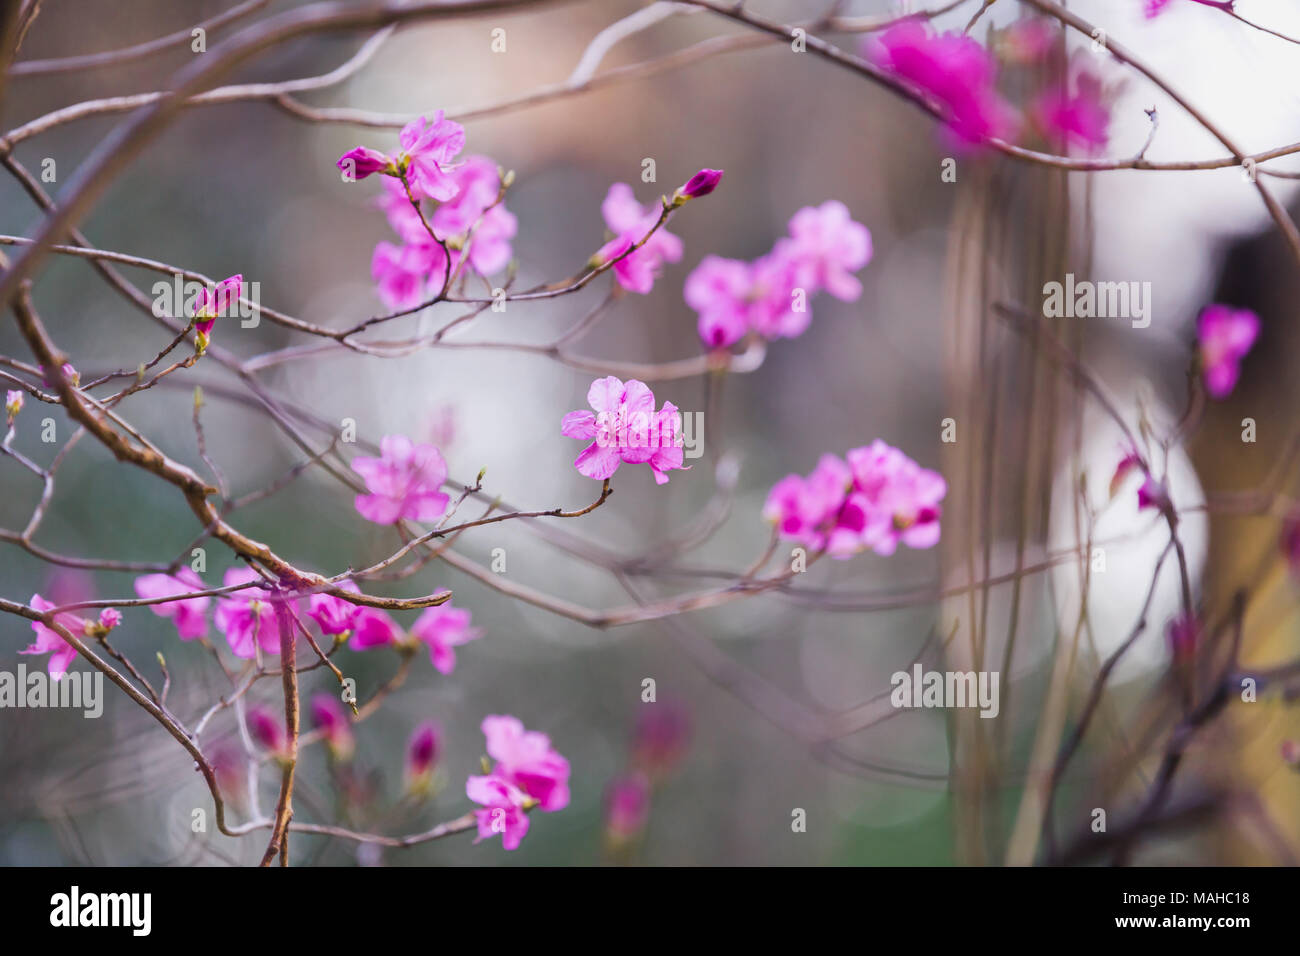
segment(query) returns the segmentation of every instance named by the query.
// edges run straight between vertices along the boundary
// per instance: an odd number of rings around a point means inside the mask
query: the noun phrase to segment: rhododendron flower
[[[1014,115],[1010,107],[996,91],[996,65],[990,54],[978,42],[960,33],[934,34],[926,24],[907,19],[864,44],[864,55],[881,68],[917,88],[938,104],[949,131],[958,143],[978,144],[993,138],[1006,138],[1014,129]]]
[[[611,781],[605,793],[605,830],[607,839],[616,847],[635,840],[644,830],[648,822],[650,805],[650,789],[649,782],[643,773],[634,771]]]
[[[288,734],[282,722],[267,709],[261,706],[254,706],[249,708],[246,715],[249,733],[253,740],[276,756],[284,756],[288,750]]]
[[[71,662],[77,655],[76,649],[55,631],[41,622],[35,620],[31,625],[36,634],[36,640],[26,648],[19,650],[18,654],[51,654],[46,669],[54,680],[61,680],[66,673]],[[89,622],[68,611],[55,615],[55,622],[77,637],[86,635]],[[38,594],[34,594],[29,605],[38,612],[47,612],[58,606],[44,599]]]
[[[1228,398],[1236,384],[1240,373],[1240,362],[1252,347],[1260,332],[1260,320],[1254,312],[1244,309],[1236,309],[1225,305],[1215,304],[1206,307],[1198,318],[1198,334],[1205,386],[1210,396],[1216,399]]]
[[[443,277],[447,274],[447,255],[442,246],[428,238],[400,246],[382,241],[376,245],[372,258],[371,273],[381,300],[390,309],[396,311],[411,309],[430,298],[432,288],[441,289]],[[451,267],[455,268],[455,256]]]
[[[529,829],[530,821],[523,807],[528,797],[507,781],[494,775],[469,776],[466,785],[466,794],[473,802],[481,804],[484,808],[475,811],[478,833],[476,843],[501,834],[503,849],[516,850]]]
[[[788,226],[791,243],[783,254],[797,265],[797,282],[808,289],[808,294],[823,289],[842,301],[852,301],[860,296],[862,289],[860,281],[850,273],[865,266],[872,256],[872,242],[870,232],[864,225],[853,221],[846,206],[837,200],[830,200],[817,207],[804,207],[794,214]]]
[[[646,236],[658,221],[661,213],[657,205],[642,207],[636,200],[631,186],[622,182],[611,185],[601,209],[606,225],[616,236],[596,254],[600,261],[607,262],[617,258]],[[616,279],[623,288],[642,294],[650,292],[664,262],[678,262],[682,256],[682,240],[661,227],[650,236],[641,247],[612,266]]]
[[[150,610],[157,616],[172,619],[181,640],[188,641],[205,637],[208,629],[206,614],[210,598],[205,596],[150,605]],[[181,568],[174,575],[162,574],[145,575],[134,580],[134,589],[141,599],[155,599],[204,590],[205,586],[197,574],[188,568]]]
[[[404,152],[399,156],[399,165],[405,167],[411,184],[424,195],[439,201],[451,200],[456,195],[459,188],[446,169],[465,147],[465,131],[461,125],[446,119],[444,110],[438,110],[430,121],[421,117],[404,127],[398,137]]]
[[[709,194],[715,190],[723,175],[723,170],[703,168],[696,173],[674,192],[673,200],[675,205],[679,206],[692,199],[701,197]]]
[[[411,629],[411,635],[427,645],[431,661],[435,669],[445,675],[452,673],[456,660],[454,648],[474,640],[482,636],[482,629],[471,627],[471,611],[455,608],[449,603],[426,608]]]
[[[348,761],[355,751],[355,739],[348,716],[339,701],[332,694],[318,693],[311,698],[311,712],[313,725],[324,733],[324,740],[333,759],[341,761]]]
[[[6,394],[6,399],[5,408],[7,420],[7,425],[12,425],[16,417],[23,407],[25,399],[23,392],[16,390],[8,390]]]
[[[441,736],[436,724],[426,721],[418,726],[412,735],[407,746],[405,764],[405,775],[408,789],[414,792],[423,792],[429,788],[441,751]]]
[[[116,608],[105,608],[101,610],[98,621],[100,627],[107,632],[120,625],[123,619],[121,614]]]
[[[353,633],[349,643],[352,648],[359,651],[399,644],[405,642],[405,635],[402,629],[391,616],[381,609],[369,607],[360,607],[353,621]]]
[[[487,754],[497,761],[491,774],[508,782],[539,803],[542,810],[550,812],[567,807],[570,796],[568,784],[570,769],[569,761],[552,749],[550,738],[544,733],[525,730],[523,723],[513,716],[491,715],[484,719],[481,728],[486,738]]]
[[[271,593],[263,588],[245,588],[220,597],[214,616],[217,628],[223,633],[233,654],[242,659],[255,658],[257,648],[272,654],[280,654],[280,637]],[[223,577],[223,587],[229,587],[263,579],[251,568],[240,566],[227,569]]]
[[[593,381],[588,393],[588,402],[594,411],[580,410],[567,414],[562,421],[561,433],[565,436],[593,442],[579,454],[574,463],[580,473],[591,478],[606,479],[612,476],[623,462],[650,464],[657,484],[668,482],[667,470],[683,469],[679,411],[667,401],[659,412],[655,410],[655,398],[648,386],[637,380],[622,381],[613,376]]]
[[[763,512],[782,536],[840,559],[868,547],[883,555],[893,554],[900,542],[914,548],[929,548],[939,540],[940,502],[946,493],[946,484],[940,474],[920,467],[903,453],[878,440],[869,446],[849,450],[846,462],[833,455],[823,455],[816,469],[806,478],[791,474],[777,483],[770,492]]]
[[[683,293],[685,301],[699,313],[698,328],[700,337],[710,348],[726,348],[742,338],[751,328],[749,299],[752,288],[750,265],[742,261],[709,255],[687,277]]]
[[[360,180],[381,172],[394,176],[398,174],[397,164],[394,160],[382,152],[367,147],[359,146],[343,154],[336,162],[337,168],[353,180]]]
[[[323,634],[336,635],[352,630],[362,608],[345,599],[326,593],[315,593],[309,596],[307,615],[317,623]],[[344,581],[339,585],[341,589],[354,593],[360,593],[357,585],[351,581]]]
[[[517,218],[497,202],[501,187],[501,179],[497,164],[483,156],[470,156],[450,175],[459,189],[453,201],[441,203],[433,213],[431,224],[439,238],[468,235],[472,231],[468,252],[470,265],[481,274],[492,274],[508,265],[512,252],[510,241],[517,233]]]
[[[406,436],[390,435],[381,439],[381,457],[356,457],[350,465],[364,480],[369,493],[356,496],[355,507],[364,518],[380,524],[393,524],[403,519],[425,522],[436,520],[444,514],[450,502],[449,496],[439,490],[447,475],[446,465],[439,451],[431,445],[413,443]]]
[[[1078,145],[1090,153],[1099,153],[1107,145],[1110,111],[1104,99],[1100,79],[1090,73],[1082,72],[1076,78],[1074,95],[1062,84],[1044,94],[1037,102],[1033,110],[1034,119],[1050,141],[1063,148]]]
[[[946,494],[946,483],[939,473],[921,467],[899,450],[877,440],[871,446],[850,450],[845,457],[853,474],[854,488],[866,498],[870,513],[882,515],[886,519],[883,537],[865,542],[880,555],[892,554],[900,541],[912,548],[925,549],[937,544],[940,536],[941,501]]]

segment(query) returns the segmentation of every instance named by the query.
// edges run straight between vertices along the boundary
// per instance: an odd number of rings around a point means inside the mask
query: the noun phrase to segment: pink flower
[[[257,647],[267,653],[280,654],[280,636],[271,593],[263,588],[247,588],[232,592],[219,598],[214,617],[217,628],[223,633],[233,654],[242,659],[254,659]],[[223,577],[223,587],[263,580],[253,569],[245,566],[228,568]]]
[[[623,462],[650,464],[657,484],[668,482],[667,470],[683,469],[679,411],[667,401],[659,412],[655,411],[655,397],[647,385],[635,379],[625,383],[613,376],[593,381],[588,393],[588,402],[594,411],[580,410],[569,413],[562,421],[561,433],[565,436],[593,442],[575,458],[575,467],[585,476],[602,480],[611,477]]]
[[[469,247],[469,261],[475,270],[486,275],[499,271],[509,263],[512,253],[510,241],[517,233],[517,218],[496,201],[502,186],[497,164],[486,157],[472,155],[450,175],[459,189],[453,201],[442,203],[433,214],[431,224],[440,238],[463,235],[473,232]]]
[[[380,524],[394,524],[403,519],[425,522],[436,520],[444,514],[450,502],[449,496],[439,490],[447,475],[446,465],[439,451],[431,445],[412,443],[406,436],[390,435],[381,440],[381,457],[359,457],[352,459],[351,466],[364,480],[369,493],[356,496],[355,507],[364,518]]]
[[[530,821],[523,807],[527,798],[517,787],[494,775],[471,776],[467,779],[466,794],[473,802],[481,804],[485,809],[475,810],[478,832],[477,843],[496,835],[501,834],[503,848],[511,851],[517,849],[529,829]]]
[[[267,709],[261,706],[253,706],[248,709],[247,720],[250,735],[254,741],[275,756],[285,755],[288,750],[288,736],[283,723]]]
[[[444,110],[438,110],[430,121],[421,117],[404,127],[398,137],[403,150],[398,164],[406,163],[410,183],[424,195],[439,201],[449,200],[456,196],[459,187],[445,169],[465,147],[465,133],[462,125],[445,119]]]
[[[683,293],[685,301],[699,313],[698,329],[701,340],[711,349],[726,348],[738,341],[751,329],[749,298],[752,286],[750,264],[741,261],[709,255],[687,277]]]
[[[350,646],[355,650],[362,651],[384,646],[399,644],[405,640],[405,636],[401,628],[390,615],[378,608],[359,607],[353,622],[353,634],[350,640]]]
[[[1050,141],[1065,149],[1076,144],[1092,154],[1101,152],[1107,144],[1110,113],[1103,96],[1100,80],[1090,73],[1082,72],[1075,79],[1076,92],[1071,96],[1068,87],[1061,85],[1045,93],[1037,102],[1033,110],[1035,121]]]
[[[842,301],[853,301],[861,295],[861,283],[851,273],[865,266],[872,257],[872,244],[870,232],[864,225],[853,221],[846,206],[839,201],[830,200],[817,207],[804,207],[794,214],[789,223],[790,246],[783,254],[796,265],[796,280],[807,289],[808,296],[821,288]]]
[[[1240,374],[1240,362],[1252,347],[1260,332],[1260,320],[1254,312],[1214,303],[1204,309],[1198,318],[1198,334],[1205,386],[1211,397],[1221,399],[1228,397],[1234,389]]]
[[[868,509],[875,519],[862,542],[884,556],[892,554],[900,541],[912,548],[923,549],[933,547],[940,538],[941,501],[946,494],[946,483],[939,473],[921,467],[899,450],[877,440],[870,446],[850,450],[845,457],[853,474],[854,488],[866,498]]]
[[[474,640],[482,636],[482,629],[471,627],[471,611],[453,607],[449,603],[426,608],[412,627],[410,634],[427,645],[432,663],[436,670],[445,675],[452,673],[456,660],[454,648]]]
[[[71,363],[64,363],[61,367],[64,379],[75,388],[79,386],[80,378],[79,374]],[[42,384],[50,388],[54,387],[54,383],[46,377],[45,368],[43,365],[39,366],[42,373]]]
[[[423,791],[427,788],[437,764],[441,749],[441,736],[437,727],[434,723],[426,721],[417,727],[409,740],[406,753],[405,774],[408,788],[414,791]]]
[[[993,138],[1006,138],[1014,129],[1014,115],[1010,107],[996,91],[996,66],[990,54],[976,41],[959,33],[934,34],[925,24],[908,19],[865,43],[864,55],[882,69],[920,90],[938,104],[951,136],[959,143],[978,144]]]
[[[348,716],[339,701],[332,694],[318,693],[311,697],[311,714],[314,727],[323,731],[326,744],[333,758],[342,761],[350,759],[355,749],[355,739]]]
[[[6,395],[5,409],[7,420],[7,425],[12,425],[14,420],[23,407],[25,399],[24,393],[17,390],[7,390]]]
[[[98,621],[99,625],[105,632],[110,631],[120,625],[123,619],[122,614],[114,608],[105,608],[101,610]]]
[[[637,839],[648,824],[650,804],[650,789],[649,782],[644,774],[634,771],[611,780],[605,795],[605,829],[607,838],[617,847]]]
[[[187,641],[205,637],[208,629],[206,612],[211,598],[204,596],[151,605],[150,610],[157,616],[172,619],[182,640]],[[197,574],[188,568],[181,568],[174,575],[160,574],[145,575],[136,579],[133,585],[137,594],[141,599],[155,599],[204,590],[205,586]]]
[[[364,179],[375,173],[385,172],[390,175],[395,175],[397,171],[395,161],[382,152],[367,147],[359,146],[343,154],[336,162],[336,167],[352,181]]]
[[[426,234],[424,238],[399,247],[387,242],[377,243],[372,257],[371,272],[379,297],[390,310],[399,311],[411,309],[430,298],[442,287],[443,277],[447,274],[446,255],[441,245],[432,241]],[[450,268],[455,269],[455,257]]]
[[[76,649],[55,631],[41,622],[35,620],[31,625],[36,634],[36,640],[26,648],[18,651],[19,654],[50,654],[47,669],[53,680],[61,680],[66,673],[71,662],[77,655]],[[88,622],[68,611],[55,615],[55,622],[77,637],[85,635]],[[38,594],[34,594],[30,603],[31,607],[38,612],[47,612],[58,606],[44,599]]]
[[[506,781],[537,802],[543,811],[550,812],[561,810],[568,805],[570,796],[568,784],[570,769],[569,762],[551,747],[551,740],[546,734],[525,730],[523,723],[513,716],[491,715],[484,719],[481,728],[486,738],[487,754],[497,761],[492,771],[493,776]]]
[[[325,593],[315,593],[309,596],[307,615],[315,621],[325,635],[337,635],[352,630],[361,610],[359,606],[339,597]],[[358,587],[351,581],[345,581],[340,584],[341,589],[354,593],[359,593]]]
[[[608,229],[616,236],[596,254],[604,263],[617,258],[646,236],[659,220],[660,210],[654,205],[643,207],[636,201],[631,185],[619,182],[611,186],[600,208]],[[613,266],[616,279],[623,288],[641,294],[649,293],[665,262],[678,262],[682,256],[681,239],[659,227],[641,247]]]
[[[701,197],[709,194],[715,190],[723,175],[723,170],[704,168],[696,173],[685,183],[675,191],[674,198],[675,204],[680,204],[691,199]]]

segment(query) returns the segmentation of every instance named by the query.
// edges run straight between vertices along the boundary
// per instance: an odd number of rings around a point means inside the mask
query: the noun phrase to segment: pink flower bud
[[[441,748],[440,734],[435,724],[431,722],[425,722],[418,726],[409,741],[406,756],[406,774],[408,785],[415,789],[427,785],[437,764]]]
[[[256,706],[248,709],[247,720],[250,734],[257,743],[274,755],[281,755],[287,751],[287,735],[282,723],[264,707]]]
[[[701,197],[709,194],[717,187],[723,175],[723,170],[704,168],[695,173],[688,181],[676,190],[675,197],[680,197],[685,200]]]
[[[324,732],[326,742],[331,754],[336,760],[345,761],[350,759],[355,749],[355,739],[346,713],[337,699],[332,695],[321,693],[313,696],[311,702],[311,713],[314,726]]]
[[[336,163],[337,168],[352,180],[364,179],[376,173],[395,171],[396,167],[394,161],[381,151],[359,146],[342,155]]]
[[[5,409],[7,417],[7,424],[12,425],[15,418],[23,407],[25,399],[24,395],[21,391],[15,390],[7,390]]]
[[[605,797],[605,829],[608,840],[616,846],[626,844],[640,835],[648,822],[650,803],[650,787],[646,776],[638,771],[614,779],[607,789]]]
[[[111,630],[121,624],[122,620],[122,615],[116,608],[103,608],[99,616],[99,624],[106,630]]]

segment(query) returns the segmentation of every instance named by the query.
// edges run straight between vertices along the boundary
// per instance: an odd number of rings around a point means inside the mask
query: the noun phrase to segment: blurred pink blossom
[[[1198,337],[1205,385],[1210,397],[1222,400],[1231,394],[1239,378],[1241,361],[1252,347],[1260,332],[1260,320],[1253,311],[1213,303],[1202,311],[1198,320]]]
[[[390,435],[381,439],[381,457],[356,457],[350,465],[364,480],[369,493],[357,495],[355,501],[356,510],[368,520],[381,524],[393,524],[404,519],[416,521],[434,521],[444,514],[450,502],[449,496],[439,490],[447,475],[446,465],[438,449],[431,445],[417,444],[404,436]]]
[[[207,595],[148,606],[156,616],[172,619],[181,640],[188,641],[205,637],[208,630],[206,612],[211,599]],[[188,567],[182,567],[173,574],[154,574],[138,577],[133,585],[138,596],[143,599],[155,599],[204,590],[205,586],[197,574]]]

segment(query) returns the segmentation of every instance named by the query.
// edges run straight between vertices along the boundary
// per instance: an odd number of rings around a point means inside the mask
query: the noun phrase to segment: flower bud
[[[672,206],[679,206],[692,199],[707,195],[715,190],[723,175],[723,170],[705,168],[700,170],[675,191],[672,202]]]

